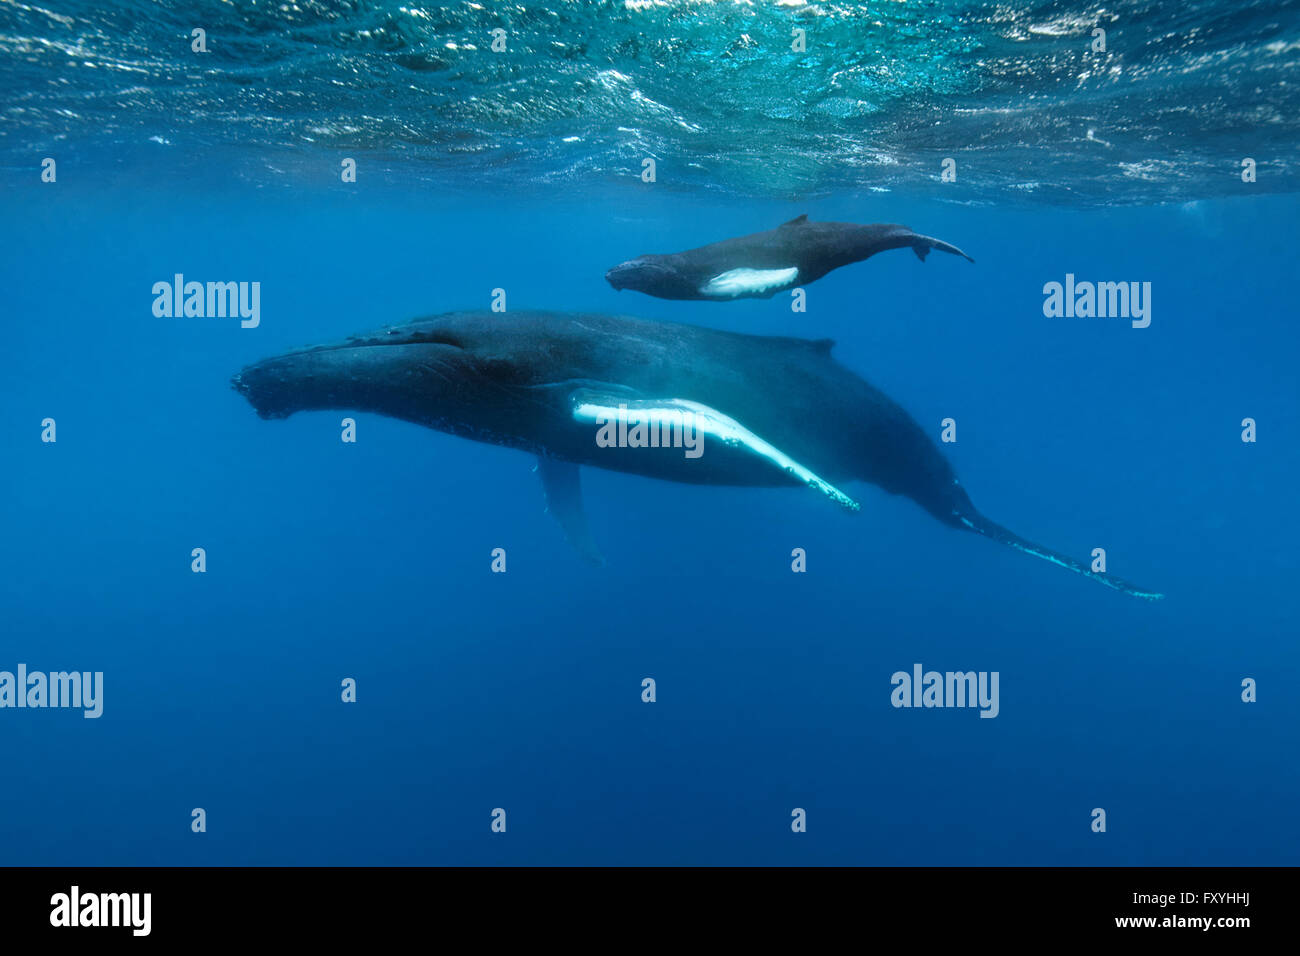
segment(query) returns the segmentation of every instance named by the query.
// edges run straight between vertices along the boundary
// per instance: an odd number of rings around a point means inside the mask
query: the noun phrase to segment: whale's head
[[[620,291],[627,289],[655,296],[674,298],[690,297],[696,290],[683,280],[680,269],[670,256],[658,255],[644,255],[615,266],[607,271],[605,278],[614,289]]]
[[[333,409],[372,412],[451,431],[467,428],[493,429],[495,410],[511,407],[511,391],[529,388],[532,374],[547,374],[544,361],[538,372],[539,358],[522,319],[513,314],[453,313],[350,337],[339,342],[294,350],[246,366],[230,382],[263,419],[283,419],[299,411]]]
[[[590,381],[602,355],[618,348],[617,341],[601,334],[609,317],[513,309],[506,312],[453,312],[386,327],[337,342],[293,350],[246,366],[230,382],[263,419],[284,419],[300,411],[327,410],[378,414],[481,441],[534,450],[565,439],[569,429],[580,435],[585,449],[592,439],[588,430],[573,423],[569,396],[578,381]]]

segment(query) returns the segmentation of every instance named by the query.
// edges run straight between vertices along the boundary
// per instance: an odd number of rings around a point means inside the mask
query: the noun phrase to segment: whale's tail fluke
[[[929,253],[933,249],[960,256],[972,263],[975,261],[961,249],[949,243],[931,237],[914,234],[913,248],[918,258],[924,261]]]
[[[1068,556],[1024,539],[1005,528],[976,513],[958,518],[960,525],[1017,550],[1046,560],[1127,594],[1148,600],[1158,600],[1164,598],[1164,594],[1141,588],[1113,575],[1093,571],[1086,565]]]

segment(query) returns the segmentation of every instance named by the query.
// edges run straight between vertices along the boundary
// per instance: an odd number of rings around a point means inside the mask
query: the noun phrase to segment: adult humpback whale
[[[858,479],[912,499],[945,525],[973,531],[1132,595],[1152,599],[1160,596],[1021,538],[979,514],[934,442],[900,406],[831,357],[832,341],[746,335],[677,324],[601,314],[453,312],[270,358],[244,368],[231,382],[264,419],[282,418],[302,409],[340,409],[374,412],[476,440],[509,446],[537,454],[548,502],[572,543],[591,559],[599,560],[581,508],[578,465],[589,465],[670,480],[719,485],[805,485],[852,511],[859,506],[837,485]],[[601,447],[597,426],[619,417],[623,405],[628,419],[660,425],[690,417],[705,440],[703,455],[691,458],[678,447]]]
[[[768,298],[776,293],[815,281],[833,270],[890,249],[911,248],[923,262],[932,248],[973,260],[957,247],[933,238],[917,234],[907,227],[895,224],[859,224],[809,221],[804,214],[773,230],[721,241],[682,253],[644,255],[617,265],[606,272],[606,279],[616,290],[631,289],[661,298],[685,300],[731,300],[739,298]]]

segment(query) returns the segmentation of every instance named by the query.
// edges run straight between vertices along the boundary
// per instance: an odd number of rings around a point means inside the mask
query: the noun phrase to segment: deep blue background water
[[[798,203],[732,199],[639,184],[449,195],[382,183],[266,189],[221,183],[216,156],[207,180],[108,190],[68,166],[54,185],[9,182],[3,200],[0,261],[5,323],[0,425],[0,668],[104,670],[105,716],[86,721],[75,711],[0,711],[0,862],[17,864],[552,863],[1297,864],[1297,494],[1294,196],[1091,210],[941,203],[942,191]],[[499,285],[513,307],[614,311],[759,333],[836,337],[838,358],[899,401],[936,436],[941,418],[957,419],[959,443],[944,447],[979,508],[1021,534],[1080,556],[1105,546],[1111,571],[1169,595],[1152,605],[937,523],[908,501],[852,484],[863,511],[854,517],[801,490],[697,488],[586,470],[587,511],[609,565],[582,565],[547,514],[529,456],[363,415],[357,445],[340,443],[337,412],[262,422],[227,382],[244,363],[421,313],[485,307]],[[771,227],[800,213],[850,221],[899,221],[964,247],[978,262],[892,251],[808,286],[808,313],[791,314],[788,300],[677,304],[611,291],[601,276],[617,260]],[[1142,331],[1121,320],[1043,318],[1041,286],[1069,272],[1083,278],[1153,282],[1153,324]],[[178,271],[193,279],[261,281],[262,326],[244,331],[232,320],[154,318],[150,286]],[[1001,714],[891,708],[889,675],[912,667],[1001,672]],[[508,549],[508,574],[489,573],[492,548]],[[808,573],[790,573],[791,548],[808,549]],[[808,809],[808,833],[790,833],[791,808]],[[493,807],[508,810],[507,834],[488,831]],[[207,549],[208,573],[190,573],[191,548]],[[39,441],[44,416],[58,420],[58,444]],[[1240,702],[1242,678],[1258,680],[1259,703]],[[359,702],[340,703],[342,678],[358,680]],[[208,833],[190,832],[191,808],[207,809]],[[1108,833],[1090,832],[1091,808],[1107,809]],[[1245,416],[1259,421],[1257,444],[1239,440]],[[658,702],[640,702],[644,676],[658,681]]]

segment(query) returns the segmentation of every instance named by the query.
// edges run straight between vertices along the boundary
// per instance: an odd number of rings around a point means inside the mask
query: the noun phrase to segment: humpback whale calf
[[[681,253],[643,255],[610,268],[605,277],[615,290],[630,289],[665,299],[726,301],[741,298],[762,298],[815,281],[831,271],[890,249],[911,248],[923,262],[932,248],[974,261],[957,247],[896,224],[858,224],[808,221],[806,213],[770,231],[725,240]]]
[[[263,419],[280,419],[302,410],[332,409],[376,413],[472,439],[536,453],[547,502],[572,544],[590,560],[601,561],[582,511],[579,466],[587,465],[675,481],[715,485],[804,486],[851,511],[859,506],[840,486],[856,479],[909,498],[945,525],[979,534],[1134,596],[1153,599],[1159,595],[1017,536],[979,513],[936,444],[903,408],[832,357],[832,341],[739,334],[686,325],[599,314],[454,312],[385,328],[336,343],[297,350],[249,365],[231,381]],[[702,453],[693,457],[666,442],[659,447],[598,441],[599,427],[623,418],[665,428],[686,418],[703,438]]]

